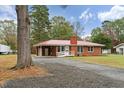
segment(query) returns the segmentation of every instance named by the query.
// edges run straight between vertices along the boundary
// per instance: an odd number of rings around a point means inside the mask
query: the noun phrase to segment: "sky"
[[[69,5],[63,8],[61,6],[55,5],[49,5],[47,6],[49,10],[49,16],[50,20],[53,16],[62,16],[66,18],[66,20],[70,22],[71,23],[75,23],[73,22],[79,21],[84,28],[84,35],[81,37],[85,37],[90,35],[93,28],[95,28],[101,26],[101,23],[105,20],[112,20],[119,19],[123,17],[124,17],[124,6],[110,5]],[[0,6],[0,20],[6,20],[4,19],[10,20],[8,19],[12,20],[15,20],[16,22],[16,15],[15,6]]]

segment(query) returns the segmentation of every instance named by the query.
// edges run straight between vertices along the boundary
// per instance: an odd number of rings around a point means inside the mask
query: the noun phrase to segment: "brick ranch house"
[[[84,41],[77,41],[77,40],[76,36],[72,36],[70,40],[50,40],[38,43],[39,44],[34,45],[34,48],[35,46],[37,56],[97,56],[102,54],[102,47],[105,45],[101,44],[95,43]]]

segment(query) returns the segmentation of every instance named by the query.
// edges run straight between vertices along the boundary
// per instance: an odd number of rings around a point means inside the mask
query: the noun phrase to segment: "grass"
[[[16,64],[16,55],[0,55],[0,84],[1,86],[4,85],[4,84],[7,80],[21,78],[31,77],[44,76],[48,75],[48,73],[47,69],[43,68],[45,67],[32,66],[29,68],[22,69],[16,70],[12,70],[8,69],[11,68],[15,66]]]
[[[92,63],[95,64],[99,64],[108,66],[120,68],[124,68],[124,56],[122,55],[108,55],[104,56],[91,56],[77,57],[70,57],[71,59],[76,60],[80,60],[82,62]]]
[[[0,69],[8,69],[15,66],[16,64],[16,55],[0,55]]]

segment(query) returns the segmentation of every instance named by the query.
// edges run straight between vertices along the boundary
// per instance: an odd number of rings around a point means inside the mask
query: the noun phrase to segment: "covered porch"
[[[36,52],[37,56],[56,56],[56,52],[57,50],[56,46],[40,46],[36,47]]]
[[[37,56],[56,56],[60,57],[67,56],[75,56],[71,54],[74,54],[72,53],[71,52],[70,46],[39,46],[37,47],[36,48],[36,52]]]

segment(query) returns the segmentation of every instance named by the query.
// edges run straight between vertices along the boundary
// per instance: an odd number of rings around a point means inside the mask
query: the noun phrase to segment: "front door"
[[[65,55],[68,56],[69,56],[69,46],[65,46]]]

